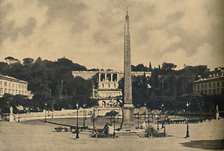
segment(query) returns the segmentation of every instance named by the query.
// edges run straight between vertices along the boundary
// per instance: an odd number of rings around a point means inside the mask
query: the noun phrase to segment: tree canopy
[[[55,100],[58,100],[59,98],[63,98],[63,100],[71,100],[71,99],[79,101],[86,101],[87,105],[90,99],[92,87],[92,84],[90,80],[85,80],[80,77],[73,78],[72,71],[74,70],[78,71],[82,70],[86,70],[88,69],[84,66],[74,63],[70,60],[66,58],[60,58],[56,61],[42,60],[40,57],[35,60],[31,58],[24,58],[22,63],[18,62],[10,65],[6,64],[7,63],[0,62],[0,73],[14,77],[23,80],[28,81],[29,85],[28,89],[31,90],[34,95],[33,100],[36,106],[43,109],[46,102],[52,106],[55,104]]]

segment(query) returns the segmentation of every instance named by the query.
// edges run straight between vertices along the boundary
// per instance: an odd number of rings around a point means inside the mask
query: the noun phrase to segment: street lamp
[[[115,138],[115,113],[113,116],[114,118],[113,119],[114,127],[113,138]]]
[[[79,106],[78,101],[76,105],[77,111],[77,119],[76,132],[76,137],[78,140],[79,136],[79,132],[78,119],[78,112]]]
[[[148,136],[149,138],[151,134],[149,134],[149,130],[150,126],[149,127],[150,121],[150,115],[148,107],[147,110],[147,115],[148,119],[147,123],[148,123],[147,127],[148,131]]]
[[[144,117],[145,122],[146,120],[147,108],[146,104],[147,106],[146,102],[144,103],[145,109],[146,107],[144,114],[145,112]]]
[[[159,117],[157,117],[157,131],[159,131]]]
[[[20,122],[20,116],[19,118],[20,110],[18,110],[18,122]]]
[[[85,124],[86,118],[85,108],[86,104],[83,104],[83,128],[87,127],[86,126]]]
[[[164,137],[166,137],[166,115],[164,111],[164,103],[163,105],[162,103],[162,114],[164,112],[164,116],[162,129],[163,127],[164,129]]]
[[[95,132],[95,111],[96,111],[94,107],[93,109],[92,119],[93,125],[93,132]]]
[[[187,125],[186,135],[185,138],[186,138],[190,137],[189,132],[188,118],[188,115],[187,117],[186,123]],[[189,102],[186,103],[187,111],[188,113],[188,108],[190,104]]]
[[[51,117],[53,120],[53,117],[54,107],[52,105],[51,109],[52,113]]]
[[[164,105],[163,102],[161,106],[162,113],[163,115],[163,109]],[[162,122],[162,128],[164,128],[164,119]],[[162,114],[161,117],[162,119]]]
[[[47,122],[46,113],[47,102],[46,104],[45,102],[45,124]]]
[[[138,122],[137,120],[137,129],[141,128],[139,126],[140,121],[139,123],[140,117],[140,112],[139,114],[140,110],[140,106],[138,105],[137,104],[138,112],[137,116],[138,114],[137,118]]]
[[[123,110],[123,104],[122,100],[118,100],[118,103],[121,109],[122,115],[120,127],[120,129],[122,129],[123,121],[123,113],[124,115]]]

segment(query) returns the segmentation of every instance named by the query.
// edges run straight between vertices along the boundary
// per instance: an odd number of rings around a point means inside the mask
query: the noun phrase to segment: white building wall
[[[8,93],[12,95],[18,95],[18,94],[27,96],[32,98],[32,96],[31,91],[29,91],[27,90],[28,86],[28,83],[25,81],[19,80],[12,77],[0,75],[0,97],[1,97],[6,93]]]

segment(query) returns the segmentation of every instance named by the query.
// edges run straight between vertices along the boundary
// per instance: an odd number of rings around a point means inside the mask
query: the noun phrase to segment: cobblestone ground
[[[80,132],[80,139],[75,139],[75,134],[68,132],[55,132],[54,129],[57,125],[46,123],[39,121],[34,121],[19,123],[0,122],[0,151],[63,151],[119,151],[156,151],[160,150],[165,151],[169,150],[172,151],[181,151],[220,150],[224,150],[224,144],[223,140],[224,136],[224,120],[212,120],[214,121],[200,123],[196,124],[189,124],[190,132],[190,138],[186,139],[184,137],[186,133],[186,124],[177,124],[167,125],[166,130],[169,137],[163,138],[141,138],[135,134],[129,135],[123,135],[116,138],[104,138],[106,139],[98,138],[91,138],[89,132]],[[61,119],[60,122],[64,122]]]

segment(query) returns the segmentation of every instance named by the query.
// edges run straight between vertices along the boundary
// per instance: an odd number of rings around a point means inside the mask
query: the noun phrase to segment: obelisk
[[[123,122],[122,129],[126,130],[130,130],[134,127],[133,116],[133,111],[134,109],[132,101],[132,87],[131,70],[131,54],[130,41],[129,24],[129,19],[128,10],[126,10],[125,22],[124,27],[124,99],[123,116]]]

